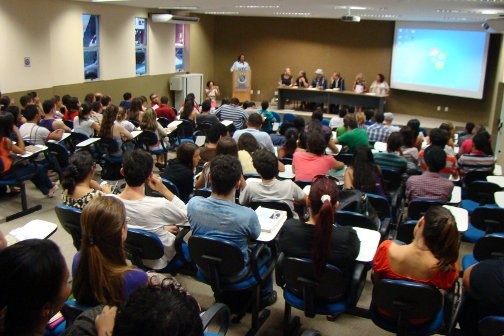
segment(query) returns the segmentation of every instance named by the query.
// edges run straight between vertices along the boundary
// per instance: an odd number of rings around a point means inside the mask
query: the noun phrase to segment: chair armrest
[[[271,260],[266,272],[264,272],[262,278],[259,272],[259,266],[258,264],[260,255],[267,246],[263,243],[257,243],[252,252],[250,258],[250,265],[252,273],[253,274],[257,281],[261,283],[273,270],[275,268],[276,262],[273,257]]]
[[[219,332],[215,335],[224,335],[228,332],[230,317],[230,310],[225,304],[221,303],[216,303],[211,306],[203,313],[201,314],[201,318],[203,326],[203,330],[207,329],[211,322],[217,317],[219,317],[220,325]]]
[[[379,231],[382,239],[385,239],[386,237],[391,220],[391,218],[387,218],[389,217],[385,218],[381,221],[381,225]]]
[[[283,252],[281,252],[278,257],[275,269],[275,275],[276,283],[279,287],[283,287],[285,284],[285,280],[283,276],[283,261],[285,256]]]
[[[359,262],[358,261],[355,265],[351,281],[349,293],[347,302],[350,308],[355,307],[359,299],[365,284],[365,280],[368,268],[366,264]]]
[[[178,256],[186,263],[190,263],[190,260],[186,260],[186,259],[183,252],[182,245],[184,243],[184,239],[188,232],[190,232],[191,228],[189,227],[182,227],[178,233],[175,239],[175,249]]]

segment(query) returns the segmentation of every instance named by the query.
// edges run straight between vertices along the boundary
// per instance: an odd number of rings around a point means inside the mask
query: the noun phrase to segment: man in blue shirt
[[[383,124],[384,120],[384,113],[382,112],[377,112],[375,115],[375,119],[376,123],[372,125],[367,128],[368,138],[370,142],[387,142],[388,137],[391,133],[390,129],[386,127],[387,126]]]
[[[261,232],[261,227],[256,213],[250,208],[235,204],[235,191],[240,188],[242,172],[241,165],[237,158],[229,155],[222,155],[214,158],[210,164],[210,177],[212,184],[212,195],[207,198],[197,196],[192,198],[187,205],[189,222],[191,227],[193,236],[200,236],[216,238],[233,243],[240,248],[247,266],[242,270],[240,275],[247,274],[250,257],[248,241],[257,239]],[[273,288],[272,274],[263,284],[261,288],[261,301],[260,306],[264,307],[272,304],[276,301],[277,295]]]

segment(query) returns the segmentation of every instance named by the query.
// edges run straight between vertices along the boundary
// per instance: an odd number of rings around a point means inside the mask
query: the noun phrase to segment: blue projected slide
[[[430,28],[423,24],[407,23],[396,23],[396,27],[392,63],[391,86],[393,88],[482,99],[488,44],[488,34],[483,31],[445,29],[437,27]]]

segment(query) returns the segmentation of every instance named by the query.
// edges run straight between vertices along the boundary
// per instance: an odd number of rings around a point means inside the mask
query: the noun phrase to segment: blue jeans
[[[31,180],[40,191],[45,195],[47,195],[49,191],[53,186],[51,181],[47,175],[47,169],[44,165],[36,164],[14,164],[9,171],[3,174],[3,179],[22,179],[27,176],[34,174]]]

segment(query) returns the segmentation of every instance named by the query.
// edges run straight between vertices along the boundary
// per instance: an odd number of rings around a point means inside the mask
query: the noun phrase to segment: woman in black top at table
[[[344,273],[348,274],[355,259],[358,255],[360,247],[360,241],[355,230],[348,226],[334,226],[334,215],[339,203],[339,196],[338,187],[334,180],[326,176],[316,177],[311,186],[309,197],[307,203],[310,215],[309,220],[305,223],[299,220],[291,219],[286,221],[279,235],[279,247],[286,257],[308,258],[313,260],[317,271],[322,271],[327,263],[339,267]]]
[[[309,83],[307,78],[306,73],[304,70],[300,70],[297,78],[295,84],[297,86],[300,88],[307,88],[309,87]]]
[[[290,68],[286,68],[284,72],[280,75],[280,80],[279,84],[282,86],[292,86],[292,81],[293,77],[291,73],[291,69]]]

